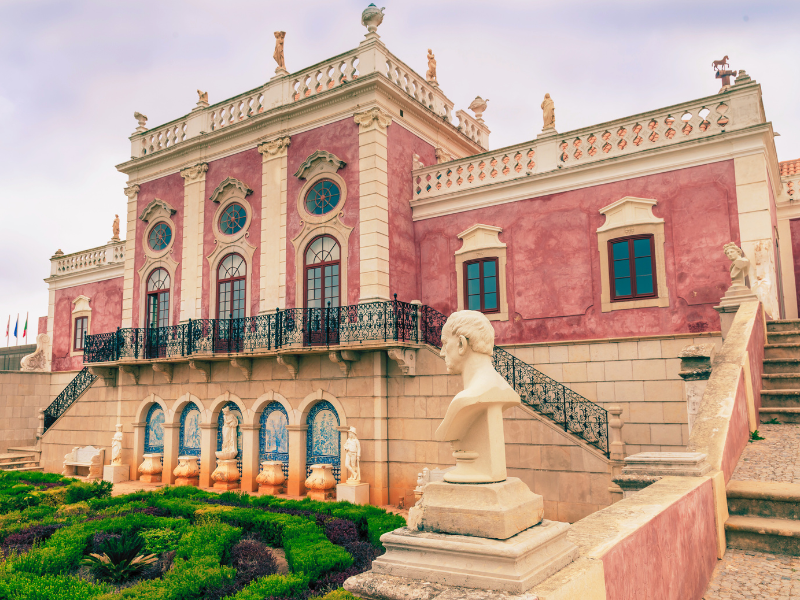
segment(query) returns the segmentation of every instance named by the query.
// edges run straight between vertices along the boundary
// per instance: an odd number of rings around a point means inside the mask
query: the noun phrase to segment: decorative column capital
[[[204,176],[208,169],[208,163],[198,163],[198,164],[188,167],[180,171],[181,176],[185,179],[187,183],[193,182],[199,179]]]
[[[291,142],[291,138],[288,136],[280,137],[263,143],[258,145],[257,149],[265,158],[269,158],[279,156],[285,156],[287,153],[287,149]]]
[[[138,195],[140,189],[139,185],[133,184],[135,185],[124,187],[124,192],[127,197],[132,200]]]
[[[372,128],[374,126],[380,129],[386,129],[392,122],[392,117],[385,111],[377,106],[364,112],[354,114],[354,118],[355,122],[360,125],[360,129],[364,130]]]

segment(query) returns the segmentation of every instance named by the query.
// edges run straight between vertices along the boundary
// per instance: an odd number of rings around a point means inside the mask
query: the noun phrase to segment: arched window
[[[198,465],[200,465],[201,447],[200,411],[195,403],[191,402],[182,410],[180,421],[179,446],[179,456],[198,456]]]
[[[337,429],[340,423],[338,414],[332,404],[323,400],[314,405],[309,412],[307,419],[307,471],[306,476],[310,475],[312,464],[329,464],[333,466],[332,471],[337,481],[340,481],[340,435]]]
[[[316,238],[308,245],[305,255],[305,294],[307,344],[338,343],[338,308],[340,304],[340,248],[338,242],[330,236],[324,235]],[[328,308],[337,310],[327,311]]]
[[[154,404],[149,409],[146,420],[144,451],[146,454],[155,453],[164,453],[164,434],[163,425],[165,421],[165,416],[163,410],[160,405]]]
[[[279,461],[283,463],[283,473],[288,477],[289,448],[288,443],[288,416],[282,404],[278,402],[271,402],[263,411],[260,420],[259,451],[260,461]]]
[[[170,276],[166,270],[162,268],[158,268],[151,273],[147,281],[147,328],[165,327],[169,325]]]
[[[244,260],[239,254],[228,254],[220,263],[218,269],[218,319],[237,319],[245,317],[246,287],[246,274],[247,268]]]
[[[230,413],[237,418],[239,425],[237,429],[237,445],[238,453],[236,457],[240,478],[242,474],[242,430],[241,426],[243,421],[243,417],[241,411],[235,402],[228,402],[220,411],[218,416],[217,439],[217,451],[221,451],[223,443],[223,430],[224,416],[223,409],[228,408]]]

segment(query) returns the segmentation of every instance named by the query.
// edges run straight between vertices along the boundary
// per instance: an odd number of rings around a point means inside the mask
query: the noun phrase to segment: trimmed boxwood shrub
[[[109,592],[111,588],[105,584],[95,584],[72,577],[60,575],[49,575],[43,576],[26,573],[16,573],[12,574],[2,573],[0,577],[0,600],[90,600]]]

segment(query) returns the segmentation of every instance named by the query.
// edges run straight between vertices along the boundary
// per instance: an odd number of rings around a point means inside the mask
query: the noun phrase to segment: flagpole
[[[10,344],[10,314],[9,316],[7,326],[7,348]]]

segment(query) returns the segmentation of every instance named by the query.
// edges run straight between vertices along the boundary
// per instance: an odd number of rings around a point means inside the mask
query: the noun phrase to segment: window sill
[[[500,311],[502,312],[483,313],[489,321],[508,321],[508,312],[504,312]]]
[[[657,298],[652,298],[614,302],[602,302],[601,307],[601,312],[613,312],[611,311],[653,307],[669,307],[669,297],[655,297]]]
[[[81,356],[85,355],[84,354],[84,350],[72,350],[70,353],[70,357]]]

